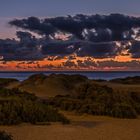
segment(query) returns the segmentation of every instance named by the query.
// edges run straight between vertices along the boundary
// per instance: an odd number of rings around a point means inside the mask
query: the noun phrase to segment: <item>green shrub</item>
[[[72,94],[68,96],[57,96],[51,99],[51,104],[56,107],[58,107],[64,110],[77,111],[75,112],[82,113],[86,113],[94,115],[106,115],[121,118],[136,118],[140,112],[140,94],[136,93],[122,93],[118,91],[114,91],[113,89],[106,86],[102,86],[94,83],[93,81],[91,82],[88,81],[77,86]]]
[[[43,102],[33,95],[28,93],[23,92],[19,92],[21,91],[15,89],[11,90],[5,89],[0,89],[0,125],[9,125],[18,124],[24,122],[28,122],[34,124],[38,123],[39,122],[54,122],[58,121],[64,123],[69,122],[69,120],[67,119],[55,109],[48,105],[43,103]]]
[[[135,110],[131,105],[122,103],[119,103],[115,104],[112,110],[111,114],[113,117],[126,118],[136,118],[137,116],[137,114]]]

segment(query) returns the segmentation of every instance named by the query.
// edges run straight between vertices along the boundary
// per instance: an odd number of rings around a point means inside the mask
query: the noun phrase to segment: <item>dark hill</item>
[[[0,78],[0,87],[5,87],[9,85],[10,84],[17,82],[20,82],[18,80],[10,78]]]
[[[88,80],[87,77],[79,75],[74,75],[56,74],[52,74],[48,76],[41,74],[36,74],[31,76],[26,80],[20,83],[22,84],[19,85],[19,89],[24,90],[29,92],[34,93],[39,97],[50,97],[58,95],[65,95],[71,92],[75,86]]]
[[[140,84],[140,76],[137,76],[133,77],[129,77],[123,78],[119,78],[111,80],[110,81],[110,82],[124,84]]]

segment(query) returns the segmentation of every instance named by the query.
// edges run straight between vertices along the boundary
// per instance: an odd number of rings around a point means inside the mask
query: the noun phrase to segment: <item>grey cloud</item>
[[[4,57],[3,58],[2,60],[9,61],[18,60],[16,61],[33,60],[39,60],[44,58],[44,57],[41,53],[39,46],[37,44],[37,40],[30,34],[26,32],[17,32],[17,36],[19,37],[20,41],[8,39],[4,40],[0,40],[0,56]]]
[[[90,56],[96,58],[103,58],[114,57],[120,54],[121,52],[120,48],[117,46],[115,42],[109,42],[111,43],[106,42],[102,43],[96,43],[86,42],[85,44],[84,42],[77,52],[77,55],[81,57],[88,56]]]
[[[140,58],[140,41],[133,41],[131,46],[130,47],[128,52],[132,55],[132,58]]]
[[[136,69],[140,67],[140,61],[134,60],[125,62],[121,62],[112,60],[107,61],[97,62],[99,68],[110,67],[115,67],[113,68],[117,67],[124,68],[122,67],[126,68],[129,68]]]
[[[24,19],[16,19],[8,23],[11,24],[10,25],[40,34],[43,38],[38,39],[28,32],[22,32],[18,31],[17,36],[19,40],[14,40],[8,39],[4,40],[0,40],[0,52],[1,60],[9,61],[13,60],[22,61],[28,60],[29,61],[41,60],[45,58],[51,61],[61,59],[65,57],[69,60],[75,59],[71,56],[87,57],[91,57],[100,59],[107,58],[113,58],[119,55],[127,55],[131,54],[132,58],[140,58],[140,45],[139,41],[135,41],[136,37],[140,36],[140,29],[135,34],[134,28],[140,28],[140,19],[139,17],[128,16],[120,14],[100,15],[84,15],[81,14],[73,16],[59,17],[40,19],[36,17],[31,17]],[[55,34],[59,32],[69,33],[73,36],[66,41],[60,40],[53,38],[54,33]],[[128,46],[124,47],[126,45],[118,46],[115,41],[123,43],[129,41],[133,44]],[[128,50],[128,54],[123,54],[124,50]],[[84,65],[80,62],[79,63],[80,65]]]
[[[125,35],[125,38],[123,35],[127,32],[129,32],[129,38],[131,35],[131,29],[134,28],[140,27],[140,18],[138,17],[127,16],[125,15],[120,14],[100,15],[84,15],[80,14],[78,15],[72,16],[60,17],[50,18],[40,19],[36,17],[30,17],[26,19],[16,19],[12,21],[9,22],[10,25],[15,26],[20,28],[29,30],[40,34],[49,35],[53,34],[58,31],[66,32],[70,33],[74,35],[80,39],[84,39],[82,33],[84,30],[85,29],[89,30],[91,29],[95,29],[97,34],[96,38],[90,31],[89,38],[92,38],[92,41],[101,41],[102,43],[102,39],[105,41],[118,41],[130,39]]]

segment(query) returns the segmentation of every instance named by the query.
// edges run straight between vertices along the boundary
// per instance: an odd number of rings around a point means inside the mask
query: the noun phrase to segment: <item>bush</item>
[[[19,90],[13,89],[15,90],[1,89],[0,92],[0,125],[9,125],[18,124],[24,122],[28,122],[34,124],[38,123],[39,122],[54,122],[58,121],[64,123],[68,122],[68,119],[67,119],[55,109],[48,105],[43,103],[43,102],[36,97],[34,95],[18,91]]]
[[[111,114],[113,117],[124,118],[136,118],[137,116],[137,114],[135,110],[131,105],[122,103],[119,104],[118,102],[117,104],[115,104],[111,112]]]
[[[4,131],[0,131],[0,140],[12,140],[12,136],[8,134]]]
[[[86,113],[96,115],[106,115],[121,118],[136,118],[140,112],[140,94],[136,93],[122,93],[118,91],[114,91],[113,89],[106,86],[102,86],[94,83],[93,81],[91,82],[88,81],[77,86],[72,94],[68,96],[57,96],[51,99],[51,105],[52,105],[61,109],[66,110],[75,111],[79,113]]]

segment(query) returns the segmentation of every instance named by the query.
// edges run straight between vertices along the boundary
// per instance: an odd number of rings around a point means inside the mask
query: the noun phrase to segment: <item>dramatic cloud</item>
[[[53,26],[49,23],[43,22],[39,19],[36,17],[29,17],[28,19],[18,20],[14,20],[9,23],[12,25],[14,25],[18,27],[32,31],[33,31],[39,34],[43,34],[48,35],[54,33],[56,31]]]
[[[105,29],[99,29],[101,28],[94,30],[96,29],[84,29],[82,33],[83,36],[85,40],[87,40],[93,42],[107,42],[112,40],[112,31],[111,30],[107,28]]]
[[[107,61],[97,62],[98,66],[98,68],[102,68],[107,67],[118,68],[116,67],[121,68],[126,68],[129,69],[127,68],[134,69],[139,69],[140,65],[140,61],[135,60],[123,62],[113,61],[115,60],[109,60],[111,61]]]
[[[72,54],[73,53],[79,48],[78,43],[81,43],[78,41],[51,41],[53,42],[46,43],[46,44],[42,46],[42,53],[46,55],[50,55],[54,56],[59,55],[63,56]]]
[[[41,34],[47,35],[51,35],[58,31],[67,32],[72,34],[76,36],[77,38],[82,39],[89,39],[89,40],[94,42],[111,41],[117,41],[130,39],[132,34],[132,29],[135,28],[140,27],[140,18],[127,16],[125,15],[120,14],[100,15],[89,15],[89,16],[80,14],[82,15],[69,16],[65,17],[59,17],[51,18],[39,19],[35,17],[30,17],[26,19],[16,19],[10,22],[9,23],[9,24],[20,28],[25,29]]]
[[[76,62],[72,61],[69,61],[69,60],[63,63],[64,68],[65,67],[72,68],[81,68],[90,69],[90,68],[99,70],[103,70],[107,68],[108,69],[123,69],[121,70],[127,69],[132,70],[136,69],[134,70],[139,70],[140,65],[140,61],[134,60],[130,61],[122,62],[111,60],[103,61],[99,61],[95,62],[95,61],[89,58],[88,59],[82,60],[77,60]]]
[[[114,57],[121,53],[121,52],[120,48],[116,45],[117,44],[113,42],[107,43],[109,42],[105,43],[94,43],[86,42],[85,44],[84,42],[77,52],[77,55],[81,57],[88,56],[90,56],[96,58],[103,58]]]
[[[17,36],[19,39],[19,41],[15,40],[8,39],[2,40],[0,40],[0,52],[1,60],[10,61],[16,60],[19,61],[34,60],[38,60],[43,59],[44,56],[42,55],[39,47],[38,42],[30,33],[24,32],[17,32]]]
[[[113,42],[106,42],[98,43],[94,43],[87,41],[82,41],[79,40],[75,41],[54,41],[50,42],[45,45],[42,46],[42,54],[50,56],[68,56],[74,54],[75,54],[80,57],[91,57],[89,56],[96,58],[100,58],[98,59],[105,58],[114,57],[118,55],[122,52],[124,48],[122,47],[117,46],[117,43]]]
[[[137,69],[139,67],[140,49],[140,17],[133,17],[120,14],[100,15],[84,15],[80,14],[80,15],[60,17],[48,18],[40,19],[36,17],[31,17],[23,19],[16,19],[9,22],[10,26],[11,25],[26,31],[24,32],[19,31],[15,34],[17,35],[17,39],[0,39],[0,59],[3,63],[10,61],[20,61],[16,67],[20,69],[29,67],[29,69],[34,68],[41,69],[50,68],[48,69],[69,68],[78,68],[76,69],[85,68],[94,69],[98,68],[102,69],[106,67],[107,68],[133,68]],[[124,62],[119,62],[118,58],[121,56],[124,57],[130,57]],[[39,61],[41,60],[46,61],[50,63],[37,63],[34,61]],[[37,35],[33,36],[34,33],[37,33]],[[58,60],[61,63],[57,64]],[[52,64],[56,61],[54,65]]]
[[[63,66],[66,67],[70,68],[75,67],[76,69],[77,65],[76,66],[75,62],[69,60],[65,62],[63,62]]]
[[[133,41],[132,44],[129,49],[129,52],[132,56],[132,58],[140,58],[140,41]]]

